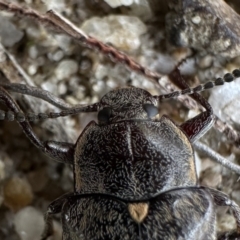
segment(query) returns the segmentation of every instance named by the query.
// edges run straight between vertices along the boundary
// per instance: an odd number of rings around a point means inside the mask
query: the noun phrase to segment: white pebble
[[[58,86],[58,93],[62,95],[66,93],[67,91],[67,87],[65,83],[63,82],[61,82]]]
[[[1,42],[4,46],[8,47],[12,47],[13,45],[21,40],[23,36],[24,35],[22,31],[18,30],[12,23],[5,18],[1,16],[0,17],[0,32]]]
[[[28,69],[28,73],[31,75],[35,75],[37,71],[37,66],[35,65],[29,65]]]
[[[76,62],[72,60],[62,60],[57,67],[55,71],[56,76],[58,80],[62,80],[68,78],[72,75],[78,72],[78,66],[77,62]]]
[[[199,16],[195,16],[192,18],[192,22],[197,25],[201,22],[201,17]]]
[[[99,17],[94,17],[85,21],[81,27],[82,30],[89,35],[94,37],[106,43],[111,43],[120,50],[129,51],[135,50],[139,48],[141,43],[140,40],[140,36],[145,33],[147,29],[145,25],[139,18],[135,17],[114,15],[109,15],[111,16],[101,18]]]
[[[44,221],[43,214],[34,208],[29,206],[30,207],[26,207],[21,210],[15,215],[14,222],[15,227],[16,231],[22,240],[39,240],[43,232],[44,228]]]
[[[36,59],[38,56],[38,50],[36,46],[31,46],[28,51],[29,52],[29,56],[33,59]]]
[[[209,99],[209,102],[213,109],[215,114],[223,121],[227,121],[231,120],[236,124],[240,125],[240,112],[235,110],[239,109],[240,103],[240,81],[239,79],[230,83],[226,83],[222,86],[218,87],[216,87],[211,91],[211,95]]]
[[[58,61],[60,61],[64,56],[64,55],[63,51],[60,50],[56,52],[52,55],[52,59],[57,62]]]
[[[65,10],[66,8],[66,4],[64,0],[50,0],[52,1],[46,0],[42,0],[45,4],[48,10],[49,10],[53,9],[58,11],[60,12]]]
[[[124,5],[124,6],[128,6],[132,4],[134,1],[135,0],[104,0],[105,2],[109,4],[112,8],[114,8]]]
[[[56,83],[50,81],[46,81],[41,84],[42,89],[43,89],[52,93],[56,93],[58,92],[58,88],[56,84]]]

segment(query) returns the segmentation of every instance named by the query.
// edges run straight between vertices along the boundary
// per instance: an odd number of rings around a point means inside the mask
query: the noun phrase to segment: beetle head
[[[100,104],[101,107],[98,113],[98,120],[100,124],[115,122],[123,120],[138,119],[140,120],[145,119],[150,119],[158,114],[157,101],[150,93],[142,89],[138,88],[124,88],[111,91],[102,97]]]

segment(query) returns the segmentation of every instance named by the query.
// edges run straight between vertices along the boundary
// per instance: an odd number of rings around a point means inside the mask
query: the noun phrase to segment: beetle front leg
[[[50,141],[46,141],[44,142],[39,139],[35,134],[31,126],[27,120],[22,120],[24,121],[18,121],[19,124],[23,130],[25,134],[36,147],[42,151],[47,155],[52,158],[58,161],[65,163],[72,164],[73,162],[74,145],[69,143],[65,143]],[[0,87],[0,100],[6,105],[9,110],[16,114],[21,113],[21,111],[19,107],[16,102],[15,102],[4,88]]]
[[[69,143],[65,142],[47,141],[43,142],[43,143],[45,147],[45,149],[44,149],[46,154],[55,160],[56,160],[63,163],[70,164],[72,165],[73,163],[74,148],[74,144]]]
[[[201,95],[197,93],[194,93],[190,95],[190,96],[206,109],[206,110],[195,117],[191,119],[180,125],[180,127],[187,135],[192,143],[196,141],[206,133],[212,126],[214,122],[214,117],[212,108],[210,104]],[[176,68],[169,74],[169,76],[172,82],[182,89],[184,89],[189,88],[188,84],[185,81],[181,75],[179,70],[180,69]]]
[[[187,135],[192,143],[193,143],[202,137],[212,126],[214,122],[214,117],[210,112],[206,111],[189,120],[180,125],[180,127]]]
[[[52,236],[54,232],[53,227],[53,220],[52,216],[56,214],[61,213],[62,209],[63,206],[69,197],[73,196],[73,193],[69,193],[62,195],[62,196],[55,200],[49,205],[46,213],[44,217],[45,221],[45,228],[43,233],[41,237],[41,240],[47,240],[48,238],[48,237]]]

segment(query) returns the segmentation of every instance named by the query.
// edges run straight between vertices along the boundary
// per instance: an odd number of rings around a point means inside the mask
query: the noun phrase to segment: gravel
[[[27,83],[26,79],[30,79],[32,84],[47,90],[60,97],[70,104],[89,104],[97,101],[107,92],[117,87],[122,87],[128,84],[143,88],[154,94],[165,93],[161,87],[157,87],[150,81],[121,64],[114,63],[99,53],[80,45],[65,35],[55,33],[32,20],[26,19],[2,11],[0,18],[0,29],[1,43],[17,61],[26,74],[25,78],[20,76],[13,64],[1,48],[0,59],[0,68],[12,82]],[[43,216],[52,201],[65,193],[73,191],[73,173],[71,167],[51,160],[45,156],[32,145],[15,122],[0,121],[0,240],[17,240],[38,239],[43,228]],[[133,57],[136,61],[153,70],[166,74],[172,70],[175,64],[188,55],[190,50],[186,48],[174,48],[165,37],[164,18],[168,10],[164,11],[157,17],[151,12],[147,1],[113,1],[110,7],[107,0],[91,1],[87,0],[75,1],[54,0],[42,1],[16,1],[22,6],[30,7],[43,13],[50,9],[55,9],[89,34],[120,49]],[[87,123],[96,118],[95,114],[82,114],[79,116],[33,123],[34,130],[41,139],[71,142],[75,142]],[[225,192],[234,200],[240,204],[240,187],[237,176],[230,171],[218,165],[199,153],[198,162],[201,183],[216,188]],[[183,65],[183,72],[196,76],[197,80],[189,80],[191,85],[210,80],[214,77],[222,76],[239,65],[239,57],[227,61],[210,55],[203,56],[196,54],[196,65],[192,60]],[[239,81],[224,88],[217,88],[204,94],[214,107],[214,112],[237,129],[240,129],[239,114]],[[234,163],[240,163],[240,152],[226,136],[213,128],[202,139],[209,146]],[[161,114],[167,114],[178,123],[185,121],[188,116],[188,110],[180,102],[171,100],[164,103],[161,108]],[[23,98],[17,94],[13,94],[24,110],[38,112],[57,111],[57,109],[32,98]],[[233,229],[235,222],[233,217],[227,209],[219,209],[218,226],[221,230]],[[54,240],[61,239],[60,215],[54,217]],[[168,82],[168,77],[164,76],[160,82]],[[234,2],[236,9],[240,9],[239,4]],[[198,110],[192,110],[191,113],[197,114]]]

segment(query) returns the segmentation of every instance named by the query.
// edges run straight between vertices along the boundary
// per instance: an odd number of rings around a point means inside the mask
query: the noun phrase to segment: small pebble
[[[14,211],[16,211],[26,206],[31,203],[33,199],[33,195],[31,187],[29,183],[24,179],[18,177],[14,177],[10,179],[4,184],[3,190],[4,196],[4,204],[10,208]]]
[[[216,87],[211,90],[211,95],[209,99],[209,102],[212,107],[214,112],[222,121],[227,122],[232,121],[240,126],[240,112],[235,109],[239,109],[240,103],[240,81],[239,79],[230,83],[226,83],[222,86],[220,87]]]
[[[227,214],[225,214],[219,221],[218,228],[221,229],[222,232],[227,231],[229,231],[231,229],[233,230],[235,228],[236,224],[236,222],[233,215]]]
[[[29,65],[28,70],[29,75],[35,75],[37,72],[37,66],[35,65]]]
[[[240,190],[236,190],[231,193],[232,198],[239,202],[240,202]]]
[[[115,8],[123,5],[124,6],[128,6],[132,4],[133,4],[134,0],[104,0],[105,2],[109,4],[112,8]]]
[[[62,60],[59,64],[55,71],[56,77],[60,80],[62,80],[68,78],[72,75],[76,73],[77,73],[78,69],[78,63],[73,60]]]
[[[42,213],[35,208],[29,206],[22,209],[18,212],[16,214],[14,220],[14,224],[16,231],[22,240],[38,240],[40,239],[44,229],[44,217]]]
[[[28,51],[29,51],[29,55],[32,59],[36,59],[37,58],[39,53],[37,47],[35,46],[31,46]]]
[[[140,40],[140,36],[145,33],[147,30],[146,26],[139,18],[135,17],[128,16],[110,15],[111,16],[101,18],[99,17],[94,17],[85,21],[81,27],[82,30],[91,36],[92,36],[103,42],[112,44],[121,50],[127,51],[131,51],[135,50],[139,48],[141,43]]]
[[[202,178],[201,185],[207,186],[212,188],[216,188],[222,181],[222,176],[221,174],[217,172],[213,172],[212,169],[208,169],[206,170],[202,173],[201,178]]]
[[[57,62],[61,60],[64,56],[64,54],[62,50],[60,50],[56,51],[53,55],[52,53],[52,59]]]
[[[21,40],[24,34],[23,33],[23,32],[17,29],[14,24],[13,24],[5,18],[1,16],[0,17],[0,32],[1,42],[4,46],[8,47],[12,47],[13,45]]]
[[[198,66],[202,69],[209,68],[213,62],[214,60],[214,58],[212,56],[208,55],[202,58],[198,61]]]
[[[62,82],[58,85],[58,93],[62,95],[66,94],[67,90],[68,90],[66,84]]]

